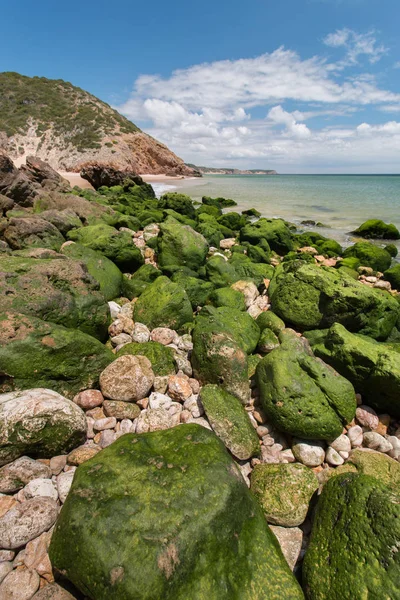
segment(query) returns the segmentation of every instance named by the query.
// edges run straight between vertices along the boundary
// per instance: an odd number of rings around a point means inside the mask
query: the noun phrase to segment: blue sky
[[[91,0],[56,3],[45,0],[35,3],[22,0],[16,5],[9,2],[2,9],[2,35],[0,39],[0,70],[65,79],[87,90],[116,107],[125,115],[188,161],[204,165],[255,168],[274,168],[282,172],[400,172],[400,3],[396,0],[272,0],[182,2],[140,2]]]

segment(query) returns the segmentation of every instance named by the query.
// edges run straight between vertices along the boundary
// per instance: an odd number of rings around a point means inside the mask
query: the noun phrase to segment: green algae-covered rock
[[[399,496],[373,477],[361,474],[348,473],[331,478],[324,487],[317,505],[310,543],[303,564],[303,581],[308,600],[363,600],[367,599],[382,600],[395,599],[399,597],[400,580],[400,555],[397,550],[400,545],[400,507]]]
[[[246,311],[246,306],[243,294],[240,292],[229,287],[224,287],[216,290],[210,295],[209,299],[212,304],[216,307],[230,307],[242,311]]]
[[[175,211],[192,219],[195,219],[196,215],[195,209],[192,202],[191,198],[187,195],[175,192],[170,192],[161,196],[159,203],[159,207],[166,209],[171,209]]]
[[[165,276],[161,276],[145,289],[136,303],[134,309],[134,315],[135,321],[142,323],[151,329],[158,327],[168,327],[175,330],[180,330],[184,324],[191,322],[193,319],[192,307],[185,290]]]
[[[354,231],[352,233],[359,236],[364,238],[379,239],[391,239],[395,240],[400,239],[400,233],[396,226],[392,224],[388,224],[380,220],[376,219],[372,219],[366,221],[361,225]]]
[[[212,328],[214,332],[223,331],[232,335],[247,354],[251,354],[256,348],[260,335],[260,331],[258,326],[254,319],[247,313],[231,307],[221,307],[217,308],[210,306],[205,306],[197,316],[196,323],[198,327],[208,328]]]
[[[261,509],[247,488],[237,467],[217,437],[211,432],[193,423],[167,430],[139,435],[127,434],[77,469],[72,487],[56,524],[49,551],[53,567],[64,574],[84,595],[94,600],[133,600],[229,600],[236,598],[242,600],[301,600],[304,594],[286,564],[278,544],[269,529]]]
[[[254,262],[246,256],[241,254],[235,253],[232,257],[230,263],[234,266],[238,279],[251,279],[255,284],[258,287],[262,285],[265,279],[271,279],[274,273],[274,267],[268,264],[262,263],[256,263]]]
[[[202,199],[202,203],[207,206],[215,206],[219,208],[220,209],[232,207],[237,205],[237,204],[234,200],[230,199],[226,199],[221,197],[215,198],[208,197],[203,195]]]
[[[256,321],[262,332],[267,328],[271,330],[275,335],[279,335],[279,333],[285,329],[285,323],[274,313],[270,310],[262,312],[257,318]]]
[[[315,357],[306,341],[297,337],[294,333],[285,331],[280,337],[281,346],[271,352],[260,361],[257,368],[256,377],[260,393],[261,404],[267,416],[278,429],[295,436],[307,439],[334,439],[341,434],[344,424],[348,423],[354,418],[356,407],[355,391],[351,383],[319,359]]]
[[[54,210],[43,211],[39,217],[51,223],[64,235],[70,230],[74,228],[78,228],[82,226],[80,219],[74,211],[70,209],[65,209],[60,211],[53,209]]]
[[[68,234],[68,238],[103,254],[112,261],[123,271],[135,271],[145,262],[139,249],[133,244],[132,237],[128,232],[119,232],[113,227],[103,224],[98,224],[72,230]]]
[[[69,398],[73,398],[79,391],[97,386],[100,374],[108,364],[114,360],[114,354],[96,339],[78,330],[69,329],[29,316],[9,312],[0,316],[0,392],[6,392],[37,387],[52,389]]]
[[[350,333],[341,324],[336,324],[326,331],[309,332],[307,336],[313,348],[314,353],[332,366],[352,383],[357,391],[362,394],[364,403],[374,408],[380,413],[388,413],[393,416],[400,416],[400,354],[392,348],[390,344],[378,343],[365,336]]]
[[[191,357],[191,362],[195,376],[203,386],[208,383],[213,384],[218,384],[245,403],[249,400],[250,394],[247,354],[237,340],[229,332],[214,329],[213,324],[206,319],[197,319],[193,332],[193,349]]]
[[[317,477],[311,469],[299,463],[291,464],[259,464],[255,466],[251,476],[251,490],[259,500],[268,522],[272,524],[288,527],[294,527],[302,524],[306,518],[311,498],[319,485]]]
[[[242,405],[238,398],[229,393],[218,385],[206,385],[201,390],[200,397],[207,417],[213,429],[216,434],[235,457],[241,460],[247,460],[254,456],[259,455],[260,451],[260,444],[259,439],[246,411]]]
[[[158,258],[160,267],[166,267],[172,265],[185,266],[191,269],[195,270],[203,264],[207,255],[208,249],[208,244],[206,239],[199,233],[193,230],[191,227],[177,223],[162,223],[161,230],[158,240]]]
[[[4,239],[13,250],[17,250],[27,248],[49,248],[58,251],[65,240],[63,236],[55,226],[49,222],[36,216],[30,216],[22,218],[11,218],[8,223],[2,234]]]
[[[85,265],[89,273],[99,284],[101,292],[107,301],[109,301],[119,296],[122,288],[123,276],[119,268],[110,260],[102,254],[80,244],[73,243],[65,246],[62,251],[66,256],[73,259],[82,261]]]
[[[122,295],[132,299],[140,296],[145,289],[163,273],[151,264],[144,264],[129,278],[124,274],[121,291]]]
[[[342,252],[342,248],[339,243],[334,240],[325,237],[318,233],[314,232],[307,232],[296,236],[296,245],[299,247],[313,247],[317,250],[319,254],[330,257],[340,256]]]
[[[254,354],[255,355],[250,355],[248,358],[248,379],[253,378],[256,372],[256,369],[259,363],[262,358],[260,355]]]
[[[107,329],[109,322],[109,309],[104,297],[98,290],[98,284],[89,274],[81,262],[69,259],[56,253],[55,258],[43,259],[30,256],[11,256],[1,255],[0,260],[0,313],[9,311],[27,314],[71,328],[75,328],[103,340],[107,335]],[[33,256],[39,252],[46,257],[46,252],[36,250],[30,252]]]
[[[218,223],[235,231],[239,230],[247,224],[247,220],[246,217],[239,214],[235,212],[227,212],[218,218]]]
[[[282,265],[275,270],[275,275],[269,287],[269,292],[273,311],[287,323],[293,325],[296,329],[305,330],[330,327],[335,322],[341,323],[352,332],[359,332],[379,340],[387,339],[397,320],[400,306],[395,299],[386,292],[370,288],[334,269],[295,261],[286,265]]]
[[[229,286],[237,281],[241,279],[241,278],[236,271],[234,265],[226,261],[222,256],[216,255],[209,259],[206,264],[206,270],[207,278],[216,288]]]
[[[375,271],[379,271],[383,272],[390,267],[392,259],[391,255],[384,249],[377,246],[369,242],[358,242],[355,244],[347,248],[343,253],[343,258],[354,257],[360,261],[361,265],[370,267]]]
[[[394,258],[398,255],[398,250],[397,246],[393,243],[387,244],[384,248],[390,255],[393,259]]]
[[[177,272],[172,275],[171,280],[176,283],[185,290],[193,309],[197,309],[197,307],[202,306],[208,301],[210,295],[214,289],[213,283],[204,281],[198,278],[187,275],[181,272]]]
[[[265,328],[262,332],[257,346],[257,350],[262,353],[267,353],[279,347],[280,342],[276,334],[271,330],[269,328]]]
[[[399,291],[400,291],[400,264],[397,264],[392,267],[384,272],[384,278],[388,281],[389,281],[392,287],[393,288]]]
[[[242,228],[240,235],[240,241],[246,241],[255,246],[260,245],[263,249],[268,250],[268,247],[280,254],[285,254],[293,249],[293,242],[290,230],[283,219],[268,219],[262,218],[257,221]]]
[[[145,356],[151,362],[152,370],[156,376],[164,376],[174,374],[176,372],[173,352],[171,348],[165,346],[157,342],[150,341],[145,343],[128,343],[121,348],[117,354],[117,357],[125,355],[138,355]]]
[[[350,467],[351,471],[374,477],[395,491],[399,490],[400,482],[400,465],[398,461],[381,452],[366,448],[357,448],[351,451],[348,461],[343,465],[333,470],[332,475],[339,475]]]
[[[196,225],[196,230],[205,238],[210,246],[217,248],[219,248],[220,243],[225,237],[222,232],[221,227],[216,224],[209,222],[199,222],[197,226]]]

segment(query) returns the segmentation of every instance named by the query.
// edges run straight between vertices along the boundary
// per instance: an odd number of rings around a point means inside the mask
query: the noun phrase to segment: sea
[[[296,224],[300,230],[315,230],[328,237],[334,238],[345,247],[355,242],[351,232],[367,219],[376,218],[396,225],[400,230],[400,175],[276,175],[272,176],[258,175],[208,175],[201,178],[188,179],[165,183],[156,183],[154,187],[158,196],[168,191],[178,191],[189,195],[193,200],[201,201],[202,196],[233,198],[238,206],[228,210],[239,211],[250,208],[256,208],[263,216],[268,218],[279,217]],[[323,227],[305,226],[300,223],[309,220],[322,223]]]

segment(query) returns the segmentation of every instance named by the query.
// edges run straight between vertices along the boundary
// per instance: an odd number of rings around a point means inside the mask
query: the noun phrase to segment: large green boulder
[[[145,356],[151,362],[152,370],[156,376],[165,376],[173,374],[176,372],[173,352],[171,348],[165,346],[157,342],[150,341],[143,343],[130,343],[126,344],[118,351],[117,356],[118,357],[125,355],[136,355]]]
[[[399,291],[400,291],[400,264],[395,264],[394,266],[388,269],[384,272],[384,278],[388,281],[389,281],[392,287],[393,288]]]
[[[135,321],[145,324],[149,329],[153,329],[157,327],[168,327],[175,330],[181,330],[183,325],[193,321],[193,316],[192,307],[185,290],[165,276],[161,276],[145,289],[135,304],[134,311],[134,315]]]
[[[256,464],[251,475],[251,490],[259,500],[269,523],[286,527],[295,527],[303,523],[307,515],[311,498],[319,486],[317,477],[311,469],[299,463],[287,464]]]
[[[218,385],[206,385],[201,390],[200,397],[207,417],[214,431],[234,456],[241,460],[249,460],[252,456],[260,455],[260,444],[259,439],[246,411],[242,405],[239,399],[228,392]]]
[[[22,218],[10,218],[6,226],[2,228],[2,237],[13,250],[18,250],[26,248],[47,248],[58,251],[65,240],[63,236],[53,224],[45,220],[40,218],[35,215]]]
[[[261,404],[268,418],[279,430],[300,438],[311,439],[334,439],[342,433],[343,426],[354,418],[356,407],[355,391],[351,383],[319,359],[314,356],[306,340],[299,338],[289,330],[280,334],[281,345],[262,359],[257,366],[256,377],[260,395]]]
[[[274,313],[270,310],[262,312],[257,318],[256,321],[262,333],[266,329],[270,329],[275,335],[279,335],[282,330],[285,329],[285,323]]]
[[[224,287],[216,290],[211,294],[209,299],[212,304],[216,307],[228,307],[233,308],[237,310],[244,311],[246,310],[246,306],[244,296],[242,293],[229,287]]]
[[[318,253],[329,257],[334,257],[342,255],[342,248],[339,243],[334,240],[327,238],[316,232],[306,232],[295,237],[297,247],[313,247],[317,249]]]
[[[239,230],[246,225],[248,221],[246,217],[239,214],[235,212],[227,212],[218,218],[218,223],[235,231]]]
[[[133,272],[139,268],[144,263],[144,259],[139,249],[133,244],[132,237],[128,232],[119,232],[115,228],[105,224],[97,224],[69,231],[68,238],[103,254],[112,261],[123,271]]]
[[[214,287],[212,283],[186,274],[178,271],[172,275],[171,280],[176,283],[185,290],[194,310],[201,306],[205,305],[214,289]]]
[[[366,448],[356,448],[351,451],[349,458],[345,464],[334,469],[332,475],[337,475],[343,472],[356,472],[374,477],[395,491],[399,490],[400,480],[400,465],[398,461],[381,452]]]
[[[382,600],[395,599],[399,597],[400,580],[400,555],[398,551],[400,544],[400,498],[386,486],[373,477],[361,474],[350,473],[331,478],[324,487],[317,505],[310,542],[303,564],[303,580],[308,600],[363,600],[367,599]]]
[[[0,313],[9,311],[27,314],[71,328],[75,328],[103,340],[107,335],[107,329],[109,322],[109,309],[103,294],[98,291],[99,285],[88,273],[84,265],[80,261],[69,259],[57,253],[54,258],[34,258],[35,251],[31,251],[32,256],[1,255],[0,260]]]
[[[335,324],[329,330],[309,332],[307,336],[316,355],[332,366],[353,384],[357,392],[361,393],[365,404],[371,406],[381,413],[388,413],[393,416],[400,416],[400,353],[392,348],[390,344],[378,343],[365,336],[350,333],[341,324]]]
[[[281,254],[285,254],[293,249],[293,244],[292,235],[289,228],[282,219],[270,219],[262,218],[257,221],[242,228],[240,235],[240,241],[246,241],[255,246],[259,245],[268,251],[268,246],[277,253]]]
[[[94,600],[133,600],[204,600],[226,600],[234,598],[245,600],[263,600],[268,599],[301,600],[304,594],[286,564],[277,542],[269,529],[261,509],[244,482],[238,468],[215,435],[204,428],[191,424],[153,433],[125,435],[76,470],[72,487],[56,524],[49,551],[53,567],[64,574],[84,595]]]
[[[269,264],[263,263],[254,263],[248,256],[238,253],[234,253],[230,261],[230,263],[234,266],[237,277],[241,279],[251,279],[255,284],[258,287],[262,285],[265,279],[272,279],[274,272],[274,267]]]
[[[400,239],[400,233],[396,226],[392,224],[387,224],[381,220],[375,219],[371,219],[366,221],[361,225],[354,231],[352,233],[359,236],[364,238],[379,239],[391,239],[396,240]]]
[[[393,297],[386,292],[368,287],[335,269],[295,261],[278,267],[269,287],[269,292],[273,311],[287,323],[302,331],[329,327],[337,321],[351,331],[359,332],[380,340],[386,339],[396,323],[399,311],[399,305]]]
[[[202,203],[207,206],[214,206],[220,209],[236,206],[237,204],[234,200],[230,199],[226,199],[221,197],[215,198],[208,197],[203,195],[202,199]]]
[[[169,192],[160,197],[159,204],[160,207],[166,209],[171,209],[175,211],[192,219],[196,219],[196,213],[191,198],[187,195],[175,192]]]
[[[343,253],[343,258],[354,257],[360,261],[361,265],[370,267],[375,271],[385,272],[390,267],[392,259],[391,255],[383,248],[381,248],[369,242],[358,242],[347,248]]]
[[[62,253],[71,258],[83,262],[91,276],[98,282],[101,292],[107,301],[109,301],[120,296],[122,288],[123,278],[122,272],[114,263],[101,253],[93,250],[80,244],[74,243],[64,246]]]
[[[223,331],[233,336],[247,354],[251,354],[256,349],[260,334],[260,329],[256,322],[247,312],[243,312],[236,308],[230,307],[219,307],[205,306],[196,318],[196,327],[201,328],[212,328],[214,332]]]
[[[191,227],[177,223],[162,223],[161,230],[158,239],[158,259],[160,267],[166,267],[171,265],[184,266],[189,268],[195,270],[203,264],[207,255],[208,249],[208,244],[206,239],[199,233],[193,230]]]
[[[221,240],[223,240],[225,236],[222,232],[221,227],[216,224],[208,222],[199,222],[196,229],[207,241],[210,247],[219,248]]]
[[[5,392],[42,387],[56,391],[68,398],[73,398],[79,391],[97,386],[100,374],[108,364],[114,360],[114,354],[96,339],[78,330],[70,329],[29,316],[8,312],[0,315],[0,392]]]
[[[236,271],[235,267],[222,256],[220,255],[210,257],[206,264],[206,272],[207,278],[216,288],[229,286],[237,281],[241,279],[241,277]]]

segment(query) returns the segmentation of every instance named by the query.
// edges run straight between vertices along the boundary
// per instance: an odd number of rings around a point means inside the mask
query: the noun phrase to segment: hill
[[[107,104],[85,91],[62,80],[52,80],[41,77],[29,77],[11,72],[2,72],[0,76],[0,148],[15,160],[27,155],[35,155],[49,163],[54,169],[78,172],[84,164],[95,162],[110,164],[120,169],[129,169],[141,173],[180,175],[194,175],[193,169],[187,165],[164,145],[142,131],[138,127]]]
[[[192,168],[204,175],[209,174],[235,175],[275,175],[279,174],[274,170],[254,169],[250,169],[224,168],[216,168],[212,167],[198,166],[188,163],[186,163],[188,167]]]

